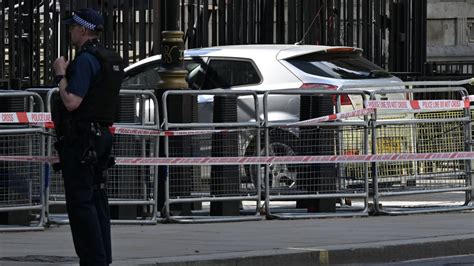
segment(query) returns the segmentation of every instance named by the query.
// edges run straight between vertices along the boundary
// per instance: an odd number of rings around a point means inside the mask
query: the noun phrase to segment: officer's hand
[[[65,75],[67,67],[68,67],[69,63],[69,61],[67,61],[66,62],[65,57],[61,56],[54,61],[53,66],[53,70],[54,68],[55,75]]]

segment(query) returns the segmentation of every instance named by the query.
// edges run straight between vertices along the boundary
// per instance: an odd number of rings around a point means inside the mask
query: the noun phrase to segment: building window
[[[474,44],[474,19],[468,19],[467,26],[468,43],[473,44]]]

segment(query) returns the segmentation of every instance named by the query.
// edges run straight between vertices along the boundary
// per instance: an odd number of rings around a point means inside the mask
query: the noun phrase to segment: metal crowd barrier
[[[472,132],[471,113],[466,104],[467,91],[460,86],[472,80],[456,82],[417,82],[344,86],[338,91],[293,89],[267,92],[262,97],[253,91],[212,90],[208,91],[168,91],[163,94],[163,133],[159,123],[158,102],[151,90],[121,90],[119,121],[113,127],[126,129],[120,134],[116,134],[113,155],[129,161],[111,168],[108,189],[111,207],[126,207],[128,216],[111,222],[153,224],[158,221],[158,173],[164,174],[164,205],[162,213],[167,221],[186,222],[211,222],[261,219],[262,212],[269,218],[291,219],[316,217],[368,215],[371,206],[376,213],[399,214],[472,209],[473,180],[471,159],[436,160],[418,156],[411,160],[351,160],[350,155],[415,155],[472,152]],[[0,164],[0,212],[33,210],[39,223],[21,230],[41,230],[45,221],[62,223],[67,221],[54,216],[54,208],[65,205],[63,185],[60,175],[52,172],[47,163],[2,160]],[[5,124],[0,124],[0,155],[13,156],[55,156],[53,129],[38,128],[31,124]],[[272,97],[298,97],[302,104],[308,104],[307,99],[328,98],[335,100],[327,106],[328,116],[314,118],[310,115],[301,121],[275,121],[271,113]],[[374,108],[370,103],[407,102],[428,97],[462,103],[461,107],[447,110],[415,108]],[[170,113],[170,104],[174,104],[176,97],[192,97],[190,108],[199,121],[175,122],[176,114]],[[23,111],[43,111],[43,102],[37,92],[0,92],[0,97],[23,97]],[[152,159],[159,159],[159,136],[164,136],[163,150],[164,156],[187,162],[158,166]],[[50,89],[45,94],[47,112],[51,110],[51,99],[58,89]],[[341,103],[344,96],[352,100],[351,109],[346,109]],[[204,101],[197,105],[195,97],[214,97],[214,101]],[[150,159],[149,163],[133,163],[134,158]],[[433,195],[433,200],[420,201],[428,194]],[[262,155],[274,162],[260,160]],[[313,161],[307,158],[327,158]],[[329,158],[343,158],[334,162]],[[16,230],[6,227],[0,230]],[[371,204],[369,194],[373,195]]]
[[[260,145],[260,131],[260,119],[258,113],[258,100],[256,92],[250,91],[213,90],[204,92],[184,90],[182,91],[168,91],[163,94],[163,130],[172,130],[165,138],[164,147],[166,157],[198,157],[202,158],[223,157],[233,157],[233,163],[216,165],[203,163],[198,163],[187,165],[172,165],[166,166],[166,175],[164,215],[167,221],[184,222],[210,222],[248,220],[260,220],[260,202],[261,189],[259,181],[255,183],[245,174],[250,165],[236,163],[235,158],[243,159],[246,155],[246,149],[254,138],[258,148]],[[200,119],[208,120],[212,116],[214,121],[201,121],[197,123],[187,122],[177,122],[170,119],[170,101],[172,97],[193,97],[195,105],[197,95],[214,98],[213,103],[206,101],[213,106],[200,105],[195,112],[200,114]],[[248,109],[249,122],[237,122],[237,105],[245,104]],[[172,132],[178,133],[173,136]],[[182,210],[188,208],[187,212]]]
[[[7,231],[18,231],[43,230],[45,218],[45,206],[44,189],[45,185],[44,174],[47,169],[48,164],[39,162],[0,161],[0,215],[9,219],[22,221],[22,225],[0,225],[0,232]],[[1,120],[5,123],[0,123],[0,155],[5,156],[25,156],[29,157],[38,156],[44,156],[45,152],[45,144],[44,132],[42,128],[36,128],[26,124],[8,123],[10,118],[13,123],[14,113],[2,113],[3,116]],[[15,99],[21,103],[17,112],[32,112],[36,110],[43,112],[43,102],[40,96],[36,93],[20,91],[0,91],[0,98],[7,99]],[[27,211],[27,213],[18,214],[27,217],[19,218],[13,218],[16,212]],[[31,221],[32,218],[38,222]]]
[[[472,207],[473,181],[468,168],[472,169],[472,160],[463,161],[387,162],[372,165],[378,165],[376,173],[372,168],[369,172],[370,181],[373,174],[377,176],[376,181],[383,180],[374,187],[380,191],[373,195],[380,204],[374,204],[377,212],[394,214],[412,212],[425,212],[463,209]],[[466,144],[471,144],[472,132],[464,132],[472,118],[468,119],[465,114],[466,110],[460,109],[456,111],[411,112],[407,113],[396,112],[379,114],[376,118],[381,123],[377,129],[370,146],[375,154],[392,153],[422,153],[433,154],[444,152],[470,151],[472,149]],[[458,99],[467,93],[461,86],[474,83],[474,78],[460,81],[423,81],[380,84],[360,84],[344,86],[340,90],[351,89],[362,89],[372,91],[375,98],[387,97],[382,93],[392,90],[391,96],[399,94],[406,100],[436,99],[447,100]],[[407,199],[398,201],[398,205],[412,208],[381,207],[387,202],[380,201],[382,196],[387,197],[393,195],[392,200],[403,194],[412,195]],[[408,126],[390,125],[390,120],[394,121],[402,118],[414,121]],[[434,193],[435,200],[428,201],[423,197],[423,193]],[[430,175],[437,176],[423,181],[416,181]],[[421,88],[427,91],[417,91]],[[418,93],[409,93],[413,90]],[[389,124],[381,126],[384,122]],[[462,124],[463,119],[467,120]]]
[[[375,211],[379,213],[395,214],[418,213],[440,211],[450,211],[468,209],[472,208],[472,191],[471,160],[419,160],[399,163],[387,162],[375,162],[371,165],[374,193],[373,199]],[[396,94],[406,94],[408,99],[425,98],[420,94],[428,94],[432,97],[444,99],[443,97],[436,97],[436,94],[458,96],[449,100],[457,101],[460,105],[457,109],[443,110],[437,111],[435,102],[425,108],[415,108],[411,110],[400,110],[412,114],[412,116],[404,119],[387,118],[377,112],[372,116],[371,149],[372,154],[400,153],[432,154],[452,152],[464,152],[471,151],[471,120],[469,107],[464,105],[464,101],[468,95],[467,91],[461,87],[431,87],[422,83],[416,84],[427,88],[400,89],[381,89],[371,92],[370,100],[377,99],[381,95],[388,96]],[[420,195],[430,193],[435,200],[428,201],[425,199],[420,202]],[[391,197],[392,201],[385,204],[383,198]],[[440,104],[447,100],[439,100]],[[388,174],[391,170],[393,174]]]
[[[158,216],[156,207],[158,186],[157,175],[157,166],[114,165],[109,171],[108,190],[109,202],[112,211],[110,215],[118,217],[118,219],[112,219],[110,223],[119,224],[128,223],[153,224],[157,222]],[[142,90],[120,90],[119,104],[121,109],[118,121],[112,126],[132,129],[159,130],[159,117],[157,100],[152,91]],[[115,134],[112,156],[117,157],[158,157],[158,147],[159,143],[158,136],[133,134]],[[48,216],[50,222],[59,223],[67,223],[64,214],[64,208],[58,208],[56,215],[52,215],[51,206],[65,206],[64,186],[61,174],[52,172],[46,195],[48,199]],[[47,155],[52,156],[57,155],[54,145],[55,139],[52,128],[48,138]],[[47,110],[51,111],[51,103],[53,95],[58,92],[57,88],[49,91],[47,98]]]
[[[110,177],[108,189],[110,205],[128,205],[141,206],[142,209],[137,209],[138,213],[136,217],[132,217],[128,222],[133,223],[156,223],[158,218],[158,213],[156,208],[158,188],[158,168],[155,166],[134,166],[116,165],[110,169],[109,175]],[[120,97],[129,99],[135,102],[133,110],[122,109],[127,113],[131,112],[136,113],[134,121],[122,121],[119,119],[113,126],[135,129],[140,129],[159,130],[159,113],[158,102],[153,91],[141,90],[120,90]],[[158,157],[159,145],[159,137],[156,135],[125,135],[115,134],[114,139],[113,157]],[[122,218],[121,220],[112,220],[113,223],[126,223]]]
[[[306,120],[302,122],[271,121],[268,107],[274,96],[300,97],[302,105],[304,101],[302,97],[317,97],[317,104],[323,104],[319,100],[329,97],[332,106],[331,98],[340,103],[341,97],[351,97],[354,101],[357,97],[360,102],[364,103],[365,93],[358,91],[348,91],[344,92],[323,90],[304,90],[292,89],[266,92],[263,99],[265,138],[265,155],[270,156],[287,156],[286,163],[266,165],[262,170],[265,174],[265,212],[268,218],[290,219],[320,217],[343,216],[368,216],[368,204],[369,188],[367,176],[367,163],[341,162],[336,163],[329,161],[318,163],[291,162],[291,156],[321,156],[344,155],[360,155],[367,154],[368,144],[369,120],[366,114],[355,115],[351,118],[342,120],[335,117],[324,119]],[[343,199],[348,202],[353,199],[361,199],[358,203],[351,206],[343,204]],[[362,175],[356,176],[354,172],[354,168],[362,169]],[[350,111],[348,110],[335,110],[330,106],[330,115],[335,111]]]

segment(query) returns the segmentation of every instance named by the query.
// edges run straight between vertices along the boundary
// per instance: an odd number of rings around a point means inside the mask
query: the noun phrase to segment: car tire
[[[269,156],[293,156],[297,155],[296,146],[298,142],[298,138],[291,133],[283,130],[274,130],[269,133],[270,142],[269,146]],[[280,164],[274,165],[270,164],[270,173],[269,184],[271,189],[291,189],[295,187],[298,173],[297,171],[298,167],[296,165],[286,164]],[[247,180],[251,181],[256,188],[258,184],[257,172],[260,168],[261,174],[261,188],[265,190],[264,175],[264,166],[252,165],[245,165],[245,173],[247,177]],[[245,156],[248,157],[257,156],[256,141],[255,137],[250,142],[245,151]],[[265,156],[265,143],[264,134],[262,131],[260,145],[261,143],[260,155]]]

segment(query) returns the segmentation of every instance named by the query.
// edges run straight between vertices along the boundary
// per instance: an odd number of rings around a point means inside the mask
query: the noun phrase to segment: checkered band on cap
[[[89,22],[74,14],[73,17],[72,17],[75,22],[80,25],[83,26],[88,29],[93,30],[95,29],[96,25],[93,24]]]

